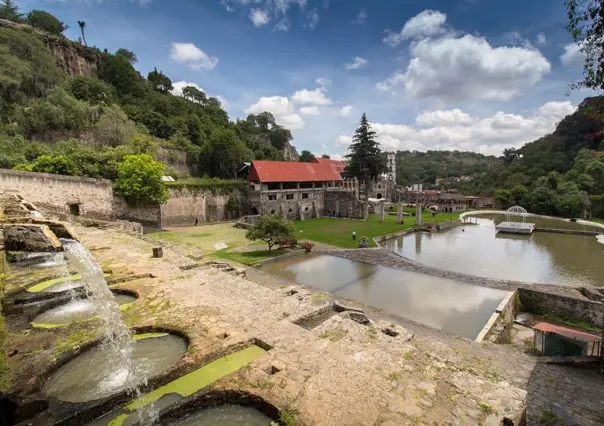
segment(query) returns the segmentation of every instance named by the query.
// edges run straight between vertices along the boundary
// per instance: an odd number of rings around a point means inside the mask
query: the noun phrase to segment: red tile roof
[[[271,182],[316,182],[339,181],[343,180],[339,172],[335,171],[333,166],[329,164],[319,163],[292,162],[278,161],[270,161],[254,160],[250,169],[250,173],[248,179],[250,181],[258,181],[266,183]]]
[[[339,173],[343,172],[346,166],[346,161],[333,160],[324,158],[313,157],[312,161],[310,162],[314,163],[323,164],[331,166],[335,172]]]
[[[587,333],[568,328],[547,323],[541,322],[536,324],[533,328],[538,331],[555,333],[568,338],[590,342],[596,342],[600,340],[600,337]]]

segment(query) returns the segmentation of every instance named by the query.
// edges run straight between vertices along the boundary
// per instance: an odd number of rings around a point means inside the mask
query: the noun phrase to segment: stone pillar
[[[368,204],[366,201],[363,207],[363,216],[364,220],[368,220],[368,213],[369,215],[368,208]]]
[[[381,202],[381,222],[385,222],[385,202]]]
[[[348,218],[351,219],[352,219],[352,213],[353,209],[351,205],[350,204],[348,211],[349,209]]]
[[[335,216],[338,217],[339,217],[340,207],[340,200],[338,200],[340,199],[336,200],[335,211]]]
[[[423,225],[422,214],[422,205],[421,203],[417,203],[416,206],[416,212],[415,225],[419,226]]]
[[[280,187],[280,190],[283,190],[283,182],[281,182],[279,183]]]
[[[397,207],[397,223],[400,224],[404,223],[403,208],[402,204],[398,204]]]

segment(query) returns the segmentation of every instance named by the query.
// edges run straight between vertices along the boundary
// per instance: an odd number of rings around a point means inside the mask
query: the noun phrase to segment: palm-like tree
[[[81,30],[82,35],[82,39],[85,45],[87,46],[87,42],[86,42],[84,30],[86,25],[85,21],[78,21],[78,24]]]

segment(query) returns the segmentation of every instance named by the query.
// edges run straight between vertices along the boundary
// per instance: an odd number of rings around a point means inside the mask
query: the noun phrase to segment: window
[[[68,204],[69,209],[71,214],[75,216],[80,216],[80,204],[78,203],[74,203],[72,204]]]
[[[276,194],[269,194],[268,196],[268,200],[271,201],[273,201],[277,199],[277,198]]]
[[[275,214],[275,210],[271,210],[271,215],[274,215]]]
[[[288,212],[289,213],[291,214],[293,211],[293,209],[289,209]]]
[[[286,199],[289,200],[293,200],[294,198],[294,194],[286,194]]]
[[[307,199],[309,198],[309,194],[307,193],[302,193],[302,199]]]
[[[309,207],[305,207],[304,210],[305,212],[309,211]]]

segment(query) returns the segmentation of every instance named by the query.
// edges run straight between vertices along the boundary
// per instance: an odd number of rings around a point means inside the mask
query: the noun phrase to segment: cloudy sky
[[[114,51],[122,46],[134,51],[140,60],[135,66],[145,75],[156,66],[174,81],[175,94],[186,85],[195,84],[212,96],[219,97],[232,119],[245,117],[247,113],[272,112],[279,123],[293,131],[295,147],[319,154],[344,155],[361,114],[366,112],[385,150],[459,149],[499,155],[504,148],[521,145],[546,134],[590,92],[567,92],[569,83],[581,77],[582,55],[563,29],[566,20],[563,0],[172,0],[25,0],[18,2],[25,11],[34,8],[49,10],[71,27],[66,34],[75,40],[79,35],[77,20],[85,20],[88,43]]]

